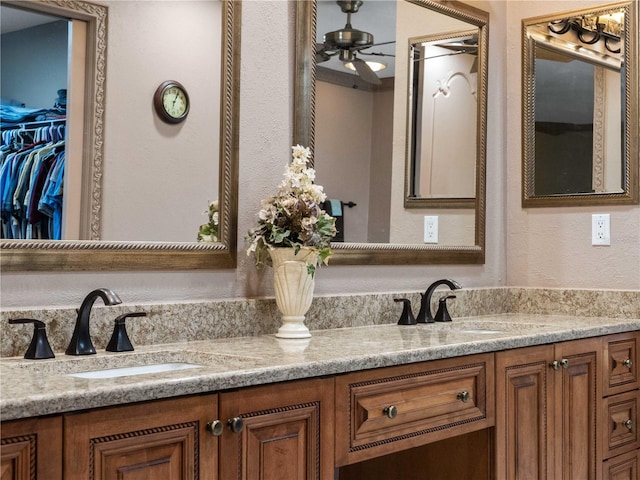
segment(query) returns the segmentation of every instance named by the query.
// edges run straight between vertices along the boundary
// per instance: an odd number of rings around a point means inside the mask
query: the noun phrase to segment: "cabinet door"
[[[62,480],[62,416],[43,418],[34,418],[1,423],[1,435],[2,433],[0,452],[1,461],[0,466],[0,479],[5,480],[30,480],[36,478],[55,480]]]
[[[217,479],[217,456],[218,440],[207,430],[207,424],[217,419],[217,395],[202,395],[93,410],[83,413],[66,415],[64,419],[65,448],[64,455],[64,480],[146,480],[151,479],[178,480]]]
[[[220,394],[220,418],[225,422],[236,420],[234,432],[227,428],[221,437],[220,464],[220,474],[222,479],[267,480],[333,480],[333,431],[334,379],[313,379],[282,384],[243,389],[239,391]],[[237,419],[241,419],[242,429]]]
[[[553,425],[550,421],[553,417],[553,390],[556,373],[549,365],[554,353],[553,345],[542,346],[503,351],[496,354],[496,478],[507,480],[541,480],[553,478]]]
[[[620,456],[608,460],[603,463],[603,480],[638,480],[640,477],[640,450],[636,450]]]
[[[600,449],[598,445],[598,426],[603,424],[600,422],[602,389],[598,373],[602,359],[602,342],[600,338],[557,343],[554,358],[562,363],[558,373],[555,389],[555,418],[553,424],[556,430],[555,463],[556,480],[595,480],[601,461]]]

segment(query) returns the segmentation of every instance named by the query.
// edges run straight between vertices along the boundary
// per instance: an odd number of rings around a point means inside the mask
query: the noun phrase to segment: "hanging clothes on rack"
[[[0,199],[1,237],[8,239],[62,239],[62,224],[63,186],[65,157],[65,119],[41,122],[27,122],[10,127],[2,126],[2,145],[0,149]]]

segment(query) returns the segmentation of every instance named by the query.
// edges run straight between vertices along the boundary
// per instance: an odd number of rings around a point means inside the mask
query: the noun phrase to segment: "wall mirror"
[[[484,263],[486,109],[488,41],[488,13],[462,3],[418,0],[344,2],[318,0],[312,2],[298,1],[296,16],[296,69],[294,117],[294,142],[312,146],[318,182],[323,185],[329,198],[328,210],[338,207],[337,226],[344,236],[333,243],[332,264],[389,264]],[[448,68],[445,76],[434,74],[435,68],[423,63],[416,72],[416,50],[426,48],[433,41],[444,51],[453,53],[463,43],[467,44],[466,52],[447,56],[453,58],[464,55],[468,92],[473,91],[474,106],[465,105],[456,114],[473,124],[474,131],[465,132],[473,157],[465,175],[471,187],[463,194],[458,190],[435,194],[410,195],[410,183],[420,184],[412,175],[422,167],[410,156],[411,145],[417,143],[426,151],[441,148],[444,141],[433,124],[425,134],[411,114],[429,108],[423,95],[425,71],[445,88],[458,81]],[[424,236],[427,218],[437,218],[438,238],[433,243]],[[453,158],[443,154],[450,167],[446,172],[451,180],[462,175]],[[432,147],[432,139],[436,135],[437,147]]]
[[[239,84],[240,2],[202,1],[148,1],[61,2],[53,0],[7,1],[2,4],[19,12],[43,15],[51,19],[29,24],[25,28],[49,28],[48,24],[61,24],[69,35],[68,60],[67,96],[64,179],[65,202],[62,240],[49,240],[42,236],[22,237],[4,236],[0,244],[3,271],[52,270],[176,270],[230,268],[236,264],[237,186]],[[187,119],[178,124],[164,123],[154,110],[153,96],[160,83],[169,79],[181,82],[187,88],[191,105]],[[212,241],[197,241],[199,227],[209,221],[208,210],[211,201],[218,201],[218,236]],[[3,57],[12,37],[21,31],[3,32]],[[34,107],[27,91],[22,105]],[[5,73],[10,70],[3,68],[3,112],[5,99]],[[55,97],[49,90],[42,95],[48,100]],[[176,24],[176,15],[185,20]],[[170,28],[177,35],[166,35]],[[27,134],[21,133],[14,136],[20,139]],[[36,37],[31,29],[27,37]]]
[[[637,204],[639,200],[638,95],[638,33],[637,2],[621,2],[587,9],[559,13],[523,20],[523,168],[522,203],[524,207],[620,204]]]

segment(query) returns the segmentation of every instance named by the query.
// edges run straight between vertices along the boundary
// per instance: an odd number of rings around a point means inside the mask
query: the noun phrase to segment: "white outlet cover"
[[[424,243],[434,244],[438,244],[438,216],[424,216]]]
[[[592,245],[611,245],[610,222],[610,214],[592,214]]]

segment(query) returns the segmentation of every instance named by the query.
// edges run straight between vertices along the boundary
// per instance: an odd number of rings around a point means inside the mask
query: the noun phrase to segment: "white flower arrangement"
[[[326,199],[322,186],[314,184],[315,170],[307,165],[312,154],[308,148],[297,145],[292,148],[292,162],[286,166],[283,180],[276,195],[263,200],[261,209],[258,215],[258,226],[250,230],[246,238],[248,244],[247,255],[254,255],[257,266],[270,265],[269,249],[280,247],[292,247],[296,253],[303,247],[307,247],[317,255],[317,263],[308,265],[309,272],[313,277],[316,267],[326,263],[331,255],[330,241],[336,235],[335,219],[324,211],[320,206]]]
[[[199,242],[217,242],[219,233],[219,210],[218,201],[210,201],[207,211],[203,213],[208,216],[209,222],[200,226],[198,231],[197,240]]]

